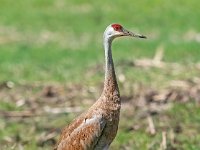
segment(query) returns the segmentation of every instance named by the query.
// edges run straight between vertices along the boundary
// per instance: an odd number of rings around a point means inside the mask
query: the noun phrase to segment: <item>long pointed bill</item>
[[[139,38],[148,38],[146,36],[139,34],[134,33],[129,31],[125,29],[123,29],[124,36],[129,36]]]

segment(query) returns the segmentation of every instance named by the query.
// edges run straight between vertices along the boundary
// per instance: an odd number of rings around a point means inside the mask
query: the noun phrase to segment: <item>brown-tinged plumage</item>
[[[62,131],[60,138],[54,150],[107,150],[115,137],[117,133],[119,120],[120,110],[121,106],[120,95],[116,78],[112,56],[111,45],[114,38],[122,36],[129,36],[142,38],[146,38],[145,36],[133,33],[125,29],[119,24],[110,24],[106,29],[104,33],[104,38],[105,60],[105,75],[104,88],[102,93],[99,99],[90,107],[88,111],[82,114],[78,117]]]

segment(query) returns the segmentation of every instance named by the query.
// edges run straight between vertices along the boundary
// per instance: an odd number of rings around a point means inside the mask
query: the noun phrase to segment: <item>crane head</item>
[[[117,37],[126,36],[134,37],[139,38],[146,38],[146,36],[140,34],[134,33],[130,31],[129,31],[122,26],[123,25],[117,24],[113,24],[109,25],[106,29],[104,33],[104,38],[108,38],[113,39]]]

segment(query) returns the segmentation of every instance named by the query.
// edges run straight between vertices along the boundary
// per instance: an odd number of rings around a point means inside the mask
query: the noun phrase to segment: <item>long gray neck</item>
[[[108,38],[104,38],[104,42],[105,56],[105,77],[104,88],[104,92],[115,93],[119,93],[118,86],[115,73],[114,65],[112,57],[112,51],[111,49],[112,39]]]

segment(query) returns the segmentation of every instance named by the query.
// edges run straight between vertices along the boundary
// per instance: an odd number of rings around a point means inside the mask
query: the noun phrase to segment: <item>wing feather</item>
[[[77,150],[75,149],[81,150],[90,149],[94,149],[94,148],[98,141],[101,136],[103,130],[106,124],[106,122],[102,115],[92,115],[94,116],[84,118],[80,118],[76,120],[66,128],[64,130],[62,133],[61,138],[57,146],[57,150]]]

